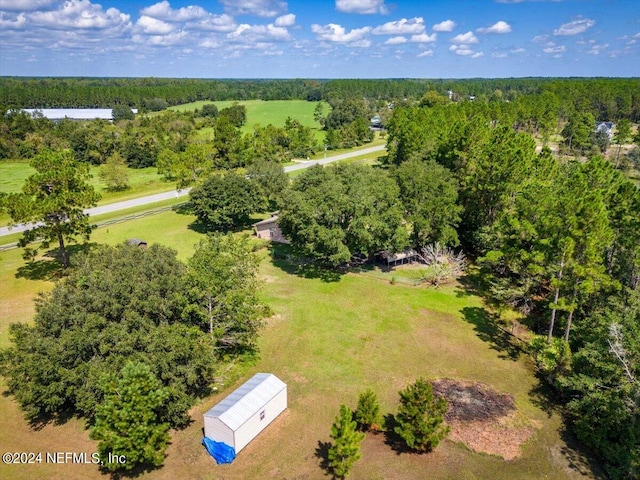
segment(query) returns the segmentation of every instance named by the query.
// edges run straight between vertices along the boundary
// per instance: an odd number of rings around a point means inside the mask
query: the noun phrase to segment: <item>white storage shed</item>
[[[287,408],[287,385],[274,375],[266,373],[258,373],[250,379],[215,406],[204,414],[204,430],[205,436],[215,441],[224,443],[234,448],[237,454],[282,412]]]

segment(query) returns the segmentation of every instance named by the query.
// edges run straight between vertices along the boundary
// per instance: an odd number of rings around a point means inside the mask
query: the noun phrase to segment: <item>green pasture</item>
[[[158,174],[156,167],[137,169],[128,168],[130,187],[122,191],[108,191],[105,183],[98,177],[99,166],[91,166],[91,178],[90,182],[102,196],[98,205],[102,205],[158,193],[175,190],[175,182],[166,180]],[[8,193],[19,192],[27,178],[36,171],[25,161],[1,161],[0,166],[0,192]],[[7,225],[11,218],[5,213],[0,213],[0,225]]]
[[[245,131],[251,131],[256,123],[264,126],[271,124],[278,127],[283,127],[288,117],[297,120],[303,125],[315,128],[319,128],[319,124],[314,120],[313,115],[316,105],[320,102],[311,102],[304,100],[272,100],[268,101],[260,100],[247,100],[245,101],[221,101],[217,102],[205,101],[200,101],[169,107],[169,110],[182,111],[191,111],[197,109],[201,109],[203,105],[212,103],[216,105],[219,110],[232,106],[234,104],[245,105],[247,112],[247,121],[244,127]],[[325,115],[328,110],[328,104],[322,101],[325,111]]]
[[[264,283],[261,295],[274,311],[260,334],[260,357],[255,365],[225,372],[228,388],[191,409],[194,422],[184,430],[173,433],[164,468],[144,474],[141,478],[160,479],[189,478],[212,479],[285,478],[327,479],[319,464],[324,442],[329,442],[330,427],[341,403],[355,407],[358,394],[370,386],[379,396],[384,414],[397,411],[397,391],[420,376],[485,382],[500,392],[512,394],[519,411],[512,422],[516,427],[530,429],[533,436],[523,445],[521,457],[507,462],[493,455],[472,452],[465,446],[446,439],[432,454],[420,455],[394,452],[381,435],[368,435],[362,446],[363,457],[354,468],[351,479],[404,479],[427,478],[434,479],[552,480],[594,479],[588,463],[566,433],[559,417],[538,393],[538,384],[527,357],[506,344],[480,297],[458,284],[438,289],[391,284],[388,278],[356,274],[336,275],[311,268],[299,269],[283,260],[274,260],[269,244],[262,242],[260,275]],[[288,384],[289,409],[241,452],[233,464],[218,467],[202,446],[202,414],[255,372],[273,372]],[[17,248],[0,254],[0,280],[2,287],[0,330],[0,346],[8,346],[7,329],[11,321],[30,321],[34,313],[33,300],[39,291],[51,290],[60,269],[46,255],[32,265],[25,265]],[[0,395],[0,446],[3,451],[96,451],[96,444],[89,439],[81,421],[74,420],[58,425],[51,424],[38,431],[29,427],[11,396]],[[95,230],[91,242],[114,244],[135,237],[172,246],[185,261],[203,234],[194,229],[192,215],[169,211]],[[104,478],[93,465],[55,465],[42,463],[38,465],[0,465],[0,478],[24,479],[39,478]]]

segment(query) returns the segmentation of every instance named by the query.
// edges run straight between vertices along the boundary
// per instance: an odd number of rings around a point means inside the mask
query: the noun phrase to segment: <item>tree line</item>
[[[320,79],[264,80],[175,79],[167,78],[68,78],[0,77],[0,106],[3,111],[18,108],[105,108],[124,105],[144,111],[157,111],[172,105],[200,101],[247,100],[251,99],[274,100],[306,99],[312,101],[341,101],[360,97],[371,102],[382,100],[388,102],[417,101],[426,92],[432,90],[442,95],[451,95],[456,102],[474,97],[477,102],[502,101],[511,102],[521,97],[546,95],[554,98],[565,108],[592,113],[596,119],[614,121],[624,117],[636,123],[640,118],[640,83],[637,79],[615,78],[568,78],[450,79],[426,79],[326,80]]]

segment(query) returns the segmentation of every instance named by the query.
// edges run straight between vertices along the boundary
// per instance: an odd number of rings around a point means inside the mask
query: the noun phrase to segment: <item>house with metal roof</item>
[[[274,375],[267,373],[258,373],[204,414],[204,432],[206,437],[217,442],[221,442],[233,448],[237,454],[287,408],[287,385]]]

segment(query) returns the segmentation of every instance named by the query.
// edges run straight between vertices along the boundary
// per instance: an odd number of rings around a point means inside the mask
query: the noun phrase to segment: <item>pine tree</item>
[[[328,454],[329,464],[333,471],[335,477],[343,479],[347,477],[355,462],[361,458],[360,448],[360,444],[364,437],[364,433],[356,432],[356,423],[353,419],[353,415],[350,409],[344,405],[340,405],[340,413],[336,418],[332,428],[331,438],[335,441],[329,449]]]
[[[102,387],[105,394],[104,402],[97,408],[94,425],[91,430],[91,438],[99,440],[98,449],[105,468],[111,471],[122,469],[129,470],[138,465],[150,465],[157,466],[163,464],[165,451],[169,441],[169,424],[160,422],[158,412],[169,397],[169,390],[161,384],[147,364],[129,362],[122,370],[119,379],[105,379]],[[126,459],[123,464],[110,460],[115,456]]]
[[[394,430],[406,443],[409,448],[421,452],[432,451],[449,432],[450,428],[443,423],[448,404],[444,398],[434,396],[431,384],[421,377],[413,384],[400,391],[400,405],[396,419],[398,424]]]
[[[368,389],[358,397],[359,398],[355,414],[355,419],[359,428],[364,431],[373,430],[378,430],[380,421],[380,407],[377,396],[371,389]]]

